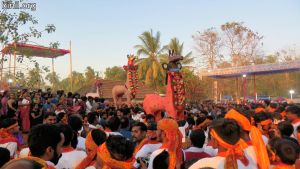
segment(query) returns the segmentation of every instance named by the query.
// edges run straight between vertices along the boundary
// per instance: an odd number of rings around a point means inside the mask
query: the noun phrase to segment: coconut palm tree
[[[85,75],[86,83],[90,83],[95,80],[96,76],[96,72],[95,71],[92,67],[88,66],[87,67],[84,74]]]
[[[53,90],[57,90],[59,86],[60,81],[59,79],[59,75],[55,72],[50,72],[52,73],[48,73],[45,78],[45,79],[49,81],[52,85]]]
[[[35,64],[34,68],[32,68],[28,71],[28,75],[26,79],[27,83],[27,86],[30,88],[40,89],[44,84],[44,80],[43,76],[44,72],[43,68],[40,67],[38,63],[35,63]]]
[[[137,55],[140,56],[144,56],[144,58],[140,58],[138,61],[139,65],[138,72],[139,78],[147,85],[154,88],[157,91],[161,91],[162,87],[163,85],[164,87],[165,78],[165,74],[163,68],[162,70],[161,61],[162,53],[164,52],[166,48],[165,47],[161,47],[160,38],[160,32],[156,32],[155,35],[151,29],[150,31],[146,31],[142,33],[139,37],[142,43],[139,45],[134,46],[137,50]]]
[[[84,74],[76,71],[73,71],[72,73],[72,77],[73,91],[76,91],[84,86],[86,81]],[[60,83],[60,88],[66,91],[71,91],[71,88],[70,77],[69,77],[62,79]]]

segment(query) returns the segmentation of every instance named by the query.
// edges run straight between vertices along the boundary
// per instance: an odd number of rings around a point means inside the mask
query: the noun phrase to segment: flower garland
[[[173,99],[174,105],[176,109],[180,110],[184,108],[185,96],[184,82],[182,76],[183,75],[179,72],[169,72],[168,74],[171,79],[171,87],[173,95]]]
[[[127,69],[127,75],[129,80],[129,84],[128,88],[130,91],[131,97],[133,100],[136,96],[138,87],[138,74],[137,70],[138,66],[136,65],[132,66],[129,66],[129,69]]]

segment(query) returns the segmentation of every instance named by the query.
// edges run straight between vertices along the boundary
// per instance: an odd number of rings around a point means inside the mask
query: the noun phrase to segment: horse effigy
[[[138,85],[138,78],[137,71],[138,67],[139,66],[135,65],[135,60],[138,58],[133,55],[127,55],[128,61],[127,65],[122,67],[126,70],[126,74],[127,76],[126,81],[124,85],[115,85],[112,90],[112,99],[113,97],[115,107],[119,107],[119,105],[121,102],[123,96],[125,95],[127,100],[127,105],[129,105],[131,104],[131,100],[135,99],[137,93]]]
[[[167,70],[167,78],[166,95],[167,96],[163,97],[157,94],[150,94],[146,95],[144,99],[143,106],[144,109],[147,114],[152,114],[156,117],[156,121],[157,120],[161,119],[161,112],[165,111],[168,115],[168,116],[179,120],[184,118],[184,114],[183,112],[185,108],[185,94],[184,83],[182,75],[179,70],[182,68],[180,61],[183,60],[183,56],[181,56],[174,54],[174,51],[169,51],[168,63],[167,64],[163,64],[163,69]]]
[[[90,97],[97,98],[95,97],[102,98],[103,97],[103,93],[101,89],[101,88],[103,84],[100,79],[96,79],[94,83],[94,87],[96,88],[96,92],[94,93],[88,93],[87,92],[86,97],[92,96]]]

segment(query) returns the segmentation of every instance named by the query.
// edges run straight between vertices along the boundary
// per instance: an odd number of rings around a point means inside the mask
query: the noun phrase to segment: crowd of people
[[[218,169],[224,168],[229,169],[289,169],[300,168],[299,154],[300,150],[300,105],[293,104],[272,102],[268,100],[258,103],[233,104],[235,103],[218,104],[210,103],[187,105],[184,114],[184,119],[178,120],[168,117],[168,112],[161,112],[160,116],[156,117],[143,111],[141,104],[128,106],[123,104],[120,108],[116,108],[109,102],[103,99],[81,96],[75,93],[60,91],[54,92],[49,89],[44,92],[42,90],[32,91],[25,90],[13,92],[4,91],[1,96],[0,123],[0,168],[7,169],[113,169],[199,169],[209,168]]]

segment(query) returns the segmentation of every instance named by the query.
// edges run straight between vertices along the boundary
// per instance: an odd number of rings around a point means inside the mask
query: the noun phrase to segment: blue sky
[[[248,27],[264,36],[264,50],[266,54],[285,48],[295,47],[300,49],[300,0],[250,0],[246,1],[238,0],[161,0],[53,0],[28,0],[28,2],[36,2],[37,8],[32,14],[39,20],[39,24],[43,26],[49,23],[54,24],[57,29],[55,33],[44,36],[36,42],[42,45],[47,45],[51,42],[56,41],[60,42],[62,48],[69,48],[69,41],[72,40],[73,60],[73,70],[83,72],[86,66],[91,66],[98,71],[104,71],[106,67],[116,66],[123,66],[126,62],[126,55],[132,53],[137,53],[133,46],[140,43],[138,37],[142,32],[151,29],[161,32],[161,40],[162,44],[167,44],[172,37],[176,37],[185,44],[185,51],[192,51],[194,43],[192,37],[197,31],[202,31],[211,27],[218,27],[223,23],[231,21],[244,22]],[[56,69],[59,74],[64,77],[68,74],[69,69],[67,57],[63,57],[56,60]],[[44,65],[51,65],[51,60],[38,60]]]

